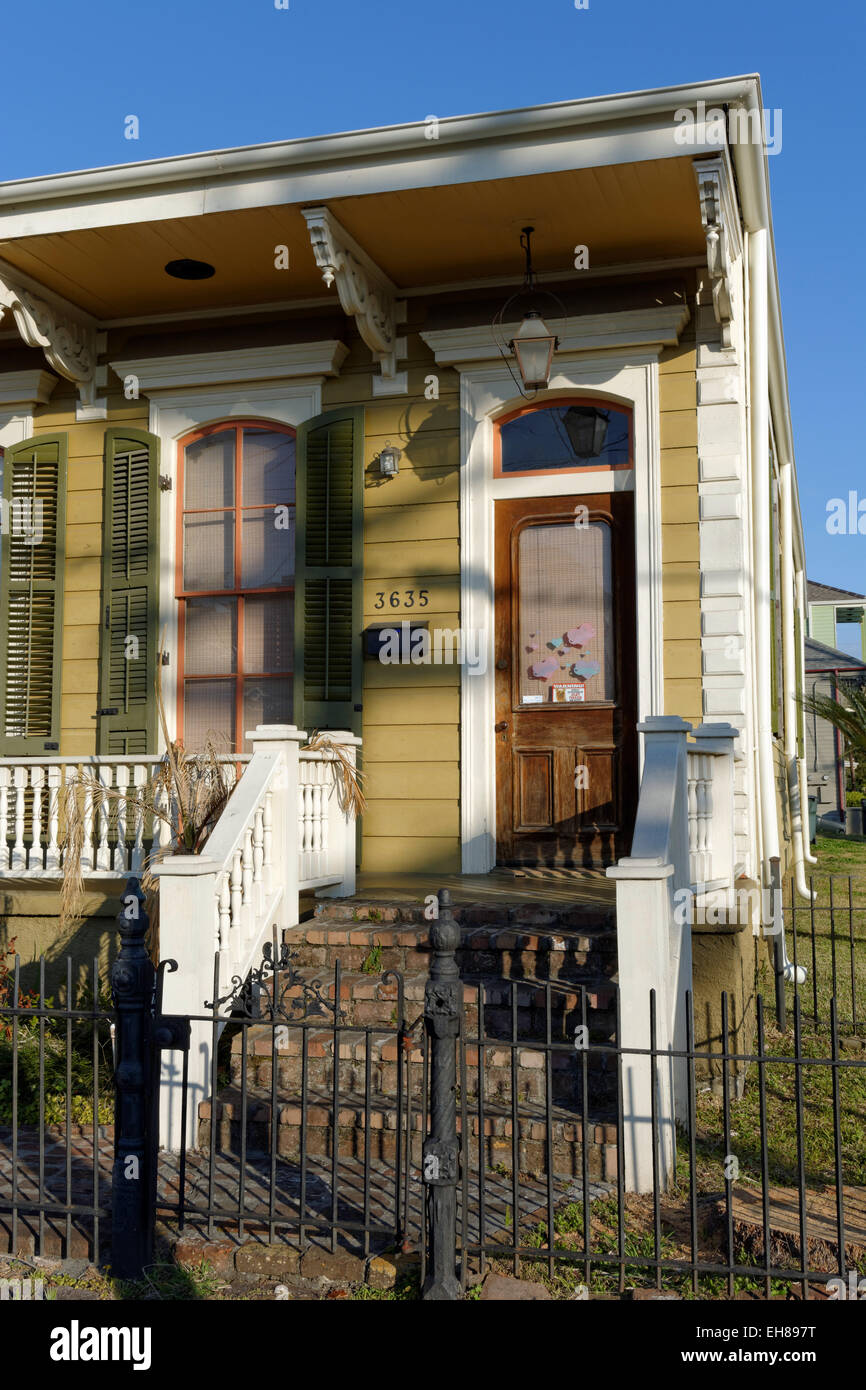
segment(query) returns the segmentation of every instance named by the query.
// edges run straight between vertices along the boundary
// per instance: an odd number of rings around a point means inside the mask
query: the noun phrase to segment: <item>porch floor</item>
[[[548,904],[567,905],[581,903],[615,906],[616,882],[605,877],[603,870],[594,871],[518,870],[498,868],[487,874],[472,875],[376,873],[363,872],[358,875],[356,893],[342,902],[390,901],[395,902],[418,902],[442,888],[450,889],[454,904],[504,903],[512,907],[524,904]]]

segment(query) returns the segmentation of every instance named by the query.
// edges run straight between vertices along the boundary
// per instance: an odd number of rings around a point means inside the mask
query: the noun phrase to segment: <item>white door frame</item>
[[[635,528],[638,721],[663,712],[663,659],[658,348],[638,352],[558,355],[548,391],[538,393],[535,404],[569,393],[608,397],[633,411],[634,468],[626,470],[508,478],[493,478],[494,421],[524,403],[505,364],[461,371],[461,626],[482,634],[487,657],[475,675],[464,669],[461,684],[461,822],[462,872],[487,873],[495,866],[496,846],[494,611],[494,503],[499,498],[574,495],[632,489],[635,494]]]

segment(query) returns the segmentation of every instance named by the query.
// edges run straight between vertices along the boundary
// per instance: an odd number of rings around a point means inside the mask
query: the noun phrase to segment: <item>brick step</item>
[[[609,1040],[615,1023],[616,988],[608,978],[588,979],[578,987],[526,978],[515,980],[490,978],[464,981],[464,1026],[470,1033],[478,1028],[480,1016],[479,999],[483,993],[485,1035],[500,1038],[511,1036],[516,1011],[517,1039],[546,1037],[548,998],[554,1040],[570,1040],[582,1020],[584,995],[591,1041]],[[342,971],[340,982],[340,1006],[343,1025],[395,1026],[398,1021],[398,981],[355,971]],[[285,1011],[296,1002],[301,1005],[315,994],[333,1003],[336,989],[335,975],[317,967],[296,968],[294,983],[280,987],[281,1008]],[[406,1023],[413,1023],[423,1010],[427,972],[403,976],[404,1015]],[[269,1011],[266,995],[259,998],[263,1013]]]
[[[308,1088],[324,1090],[330,1095],[334,1080],[335,1035],[333,1029],[296,1029],[279,1038],[276,1050],[271,1024],[251,1026],[246,1033],[246,1065],[243,1056],[244,1040],[240,1033],[234,1038],[230,1060],[230,1083],[239,1090],[245,1072],[247,1093],[265,1096],[270,1104],[275,1063],[278,1101],[287,1092],[300,1090],[304,1072],[302,1032],[306,1031],[306,1075]],[[510,1102],[514,1080],[519,1101],[543,1105],[547,1094],[547,1069],[544,1054],[536,1048],[487,1045],[481,1048],[470,1043],[465,1047],[467,1096],[477,1099],[479,1052],[483,1058],[485,1099]],[[400,1043],[395,1032],[341,1030],[338,1035],[338,1090],[365,1092],[369,1083],[370,1094],[393,1101],[397,1095]],[[581,1108],[583,1068],[578,1054],[571,1048],[550,1052],[551,1093],[554,1104]],[[615,1075],[598,1053],[587,1060],[587,1075],[590,1103],[613,1102]],[[404,1092],[420,1099],[423,1081],[423,1056],[417,1031],[405,1050],[409,1065],[403,1073]],[[512,1074],[512,1052],[516,1058],[515,1079]]]
[[[559,912],[519,909],[484,908],[456,910],[463,934],[457,955],[462,975],[536,979],[580,983],[585,976],[613,978],[616,972],[616,939],[612,911],[564,909]],[[342,902],[317,905],[316,918],[286,933],[284,938],[300,964],[332,968],[338,958],[346,970],[358,970],[371,961],[377,970],[427,971],[430,953],[429,922],[423,919],[423,909]],[[408,914],[413,920],[396,920]]]
[[[325,1090],[308,1092],[305,1129],[300,1095],[286,1097],[277,1103],[278,1153],[285,1158],[300,1159],[302,1131],[306,1155],[332,1157],[335,1132],[340,1156],[364,1159],[367,1150],[372,1161],[396,1161],[399,1120],[391,1100],[352,1092],[340,1093],[335,1131],[331,1095]],[[489,1102],[482,1119],[474,1112],[467,1114],[469,1156],[477,1164],[479,1143],[483,1145],[485,1162],[512,1171],[514,1122],[510,1106]],[[552,1113],[550,1132],[554,1172],[558,1176],[578,1177],[582,1172],[583,1122],[576,1113],[557,1106]],[[541,1177],[547,1170],[548,1128],[541,1106],[522,1105],[517,1119],[519,1172]],[[607,1113],[602,1113],[586,1122],[588,1176],[612,1181],[616,1172],[616,1125]],[[227,1087],[215,1106],[215,1151],[235,1155],[240,1154],[243,1113],[239,1088]],[[246,1141],[248,1154],[270,1152],[272,1104],[264,1092],[246,1097]],[[420,1164],[425,1118],[416,1107],[408,1121],[411,1163]],[[214,1108],[208,1100],[199,1105],[199,1146],[209,1148]],[[402,1132],[404,1148],[407,1125],[405,1113]],[[458,1132],[462,1133],[462,1116],[458,1114]]]

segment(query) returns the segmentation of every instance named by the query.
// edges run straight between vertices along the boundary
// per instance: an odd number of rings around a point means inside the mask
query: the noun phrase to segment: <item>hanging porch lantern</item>
[[[524,397],[528,399],[537,391],[547,389],[551,375],[553,355],[559,346],[559,338],[550,331],[535,303],[525,309],[518,333],[504,345],[501,340],[503,327],[510,309],[517,299],[524,298],[536,302],[541,295],[553,301],[565,319],[565,308],[557,296],[538,287],[532,263],[531,238],[534,228],[528,225],[522,229],[520,240],[526,259],[524,282],[520,290],[508,299],[494,319],[493,332],[498,347]],[[520,378],[519,383],[512,369],[509,354],[515,357]]]

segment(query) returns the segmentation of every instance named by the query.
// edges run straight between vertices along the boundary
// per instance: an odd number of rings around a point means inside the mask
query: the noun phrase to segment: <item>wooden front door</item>
[[[621,493],[497,501],[495,516],[495,633],[497,861],[502,864],[566,867],[602,867],[629,852],[636,805],[636,651],[633,494]]]

